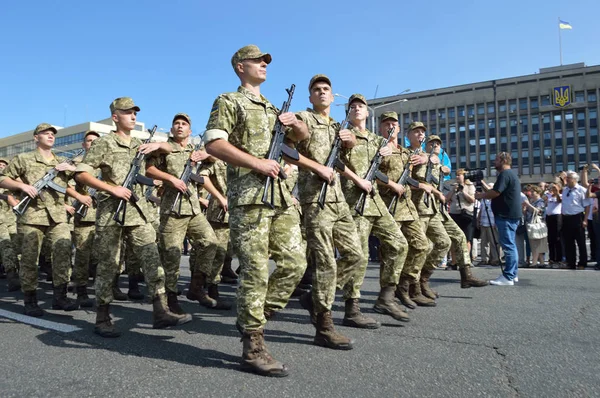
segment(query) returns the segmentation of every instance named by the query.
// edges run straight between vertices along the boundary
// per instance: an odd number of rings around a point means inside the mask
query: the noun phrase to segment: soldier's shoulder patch
[[[217,113],[218,113],[219,108],[219,104],[218,101],[216,101],[211,109],[210,115],[212,116],[213,115]]]

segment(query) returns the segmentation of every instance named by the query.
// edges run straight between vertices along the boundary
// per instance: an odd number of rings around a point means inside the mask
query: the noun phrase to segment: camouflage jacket
[[[306,123],[310,134],[309,138],[298,143],[297,148],[301,154],[321,164],[326,162],[336,136],[340,128],[340,124],[330,117],[328,119],[310,109],[295,114],[299,119]],[[318,199],[323,182],[319,176],[306,169],[300,169],[299,174],[299,188],[300,204],[316,203]],[[344,195],[341,188],[340,176],[336,173],[334,183],[328,187],[325,202],[341,202],[345,201]]]
[[[76,172],[86,172],[95,177],[98,168],[102,174],[102,180],[111,186],[121,186],[130,170],[131,163],[137,153],[139,147],[142,143],[139,139],[132,137],[128,145],[116,133],[112,132],[95,140],[82,161],[77,166]],[[147,214],[150,210],[144,197],[144,189],[140,184],[136,184],[133,189],[140,200],[135,204],[131,201],[127,203],[124,226],[134,226],[143,225],[148,222]],[[102,226],[117,225],[113,218],[120,200],[104,191],[99,191],[96,224]],[[141,173],[144,169],[144,165],[142,164]]]
[[[160,170],[178,178],[181,176],[187,162],[195,148],[190,142],[184,148],[170,137],[167,142],[171,145],[172,152],[168,154],[160,153],[154,153],[150,154],[147,160],[147,165],[156,167]],[[182,195],[181,210],[180,215],[185,216],[196,215],[201,213],[201,209],[198,197],[198,190],[196,184],[190,181],[188,188],[192,194],[192,196]],[[161,199],[160,210],[160,214],[171,214],[171,209],[179,191],[168,183],[164,183],[164,192]]]
[[[275,123],[278,115],[278,109],[263,96],[258,97],[245,88],[239,87],[237,92],[222,94],[215,101],[211,111],[204,139],[207,143],[217,139],[226,139],[235,147],[258,158],[265,158],[268,153]],[[266,176],[246,168],[228,165],[227,179],[228,189],[228,206],[232,208],[244,205],[262,204],[263,188],[266,180]],[[278,178],[274,185],[276,192],[274,196],[274,205],[280,207],[289,207],[292,203],[290,194]]]
[[[432,215],[437,214],[438,210],[438,202],[435,198],[434,195],[430,195],[429,200],[429,206],[426,206],[424,201],[425,191],[419,189],[412,191],[412,199],[418,211],[419,215]],[[413,169],[412,177],[419,182],[425,184],[427,169],[427,163],[416,166],[414,166]],[[435,176],[439,176],[439,167],[434,166],[431,173]]]
[[[16,222],[16,217],[12,209],[12,208],[6,200],[0,200],[0,224],[9,225],[14,225]],[[5,189],[0,189],[0,194],[11,195],[16,196],[12,191]]]
[[[361,178],[364,178],[370,166],[372,160],[381,145],[383,138],[379,137],[367,130],[361,132],[358,128],[352,128],[350,132],[354,133],[357,139],[356,145],[352,149],[342,148],[341,157],[342,162]],[[373,181],[373,196],[367,195],[363,216],[381,216],[388,212],[387,207],[381,198],[378,192],[377,183]],[[363,191],[350,180],[342,178],[342,189],[347,202],[352,211]]]
[[[223,161],[218,159],[214,162],[203,162],[199,174],[205,177],[208,177],[213,185],[222,195],[227,196],[227,164]],[[225,213],[222,220],[218,220],[218,217],[222,209],[217,199],[211,196],[206,214],[208,221],[220,223],[228,223],[229,219],[229,212]]]
[[[18,218],[18,222],[24,224],[48,226],[52,223],[62,223],[67,222],[67,217],[65,209],[65,195],[52,189],[45,189],[41,195],[32,200],[24,214]],[[31,152],[22,153],[13,158],[0,177],[0,181],[8,177],[14,180],[19,178],[25,183],[31,185],[35,184],[39,179],[43,178],[46,173],[65,160],[64,158],[53,155],[52,159],[45,159],[37,149]],[[69,177],[66,172],[60,172],[54,180],[55,183],[66,188]],[[24,197],[22,194],[19,200]]]
[[[401,176],[412,152],[400,146],[393,149],[393,155],[384,158],[380,166],[380,171],[388,176],[391,181],[397,182]],[[410,187],[407,183],[405,186],[405,194],[399,197],[396,206],[396,211],[394,217],[395,221],[413,221],[418,219],[418,213],[416,208],[411,199],[411,191]],[[382,187],[381,196],[385,204],[389,206],[394,196],[395,192],[387,187]]]
[[[96,219],[96,209],[97,205],[95,200],[93,206],[89,207],[85,217],[75,216],[75,224],[77,225],[80,223],[95,223]],[[80,194],[89,196],[88,187],[75,181],[73,178],[69,183],[70,186],[74,183],[74,189]],[[84,156],[80,156],[73,159],[73,162],[76,166],[82,162]],[[93,175],[97,177],[98,173],[97,171]],[[71,204],[76,201],[72,200]]]

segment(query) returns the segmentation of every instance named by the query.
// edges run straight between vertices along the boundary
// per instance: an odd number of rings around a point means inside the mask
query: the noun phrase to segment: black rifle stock
[[[411,177],[413,168],[413,164],[409,161],[411,156],[420,154],[422,151],[422,146],[424,139],[420,142],[418,149],[416,149],[409,155],[409,159],[405,166],[402,174],[396,183],[405,187],[405,189],[410,189],[407,184],[416,188],[418,188],[419,184],[418,181]],[[393,198],[388,207],[389,212],[393,215],[395,215],[397,205],[399,198],[399,194],[395,193]],[[405,194],[402,194],[403,198],[406,198]]]
[[[193,154],[200,149],[200,144],[197,144],[190,155],[187,161],[180,177],[180,180],[184,182],[187,187],[190,182],[191,181],[199,185],[204,184],[204,178],[193,171],[195,170],[195,165],[191,158]],[[182,196],[184,193],[187,197],[191,197],[192,195],[191,191],[187,188],[185,193],[178,191],[176,197],[170,210],[170,212],[178,216],[180,216],[182,204]]]
[[[431,185],[435,185],[439,184],[439,180],[435,177],[434,177],[432,173],[433,171],[433,163],[431,162],[431,158],[433,154],[434,148],[432,147],[428,157],[428,161],[426,169],[426,177],[425,179],[426,183],[430,184]],[[424,202],[427,207],[429,207],[429,204],[430,194],[426,192],[424,194]]]
[[[7,201],[8,199],[8,195],[6,194],[0,194],[0,200],[4,200]]]
[[[285,127],[279,119],[279,116],[289,111],[295,88],[293,83],[290,88],[285,90],[288,94],[288,99],[283,104],[275,124],[273,137],[272,138],[269,151],[266,159],[270,160],[274,160],[279,163],[281,162],[283,155],[295,161],[299,160],[299,155],[297,151],[284,144],[285,134]],[[262,199],[262,203],[274,209],[274,198],[275,190],[273,177],[267,176],[264,187]],[[286,180],[287,176],[281,167],[279,173],[279,178]],[[270,200],[269,197],[269,191],[270,193]]]
[[[60,172],[55,167],[49,171],[40,179],[33,184],[33,187],[37,190],[40,200],[44,201],[43,192],[49,188],[59,193],[66,194],[66,188],[56,184],[53,180],[57,177]],[[13,211],[18,217],[22,216],[28,207],[32,199],[29,195],[25,195],[17,205],[13,207]],[[72,164],[74,159],[82,154],[85,151],[82,149],[73,156],[73,158],[61,162],[60,164]]]
[[[342,142],[339,136],[339,131],[336,136],[330,152],[324,166],[331,168],[336,168],[343,172],[345,169],[345,164],[339,159],[339,155],[342,147]],[[322,185],[318,199],[318,204],[322,210],[324,207],[327,191],[329,184],[327,181],[324,181]],[[345,119],[340,126],[340,130],[345,129],[348,123],[348,114]]]
[[[379,171],[379,167],[382,161],[383,157],[380,153],[381,149],[387,146],[392,138],[395,127],[391,127],[388,131],[388,138],[383,140],[379,148],[373,158],[370,166],[364,178],[366,180],[373,184],[376,178],[386,184],[389,182],[389,178],[384,174]],[[367,192],[363,191],[360,196],[354,208],[357,213],[362,216],[364,212],[366,201]],[[370,194],[373,198],[375,186]]]
[[[130,169],[122,185],[122,187],[126,188],[131,191],[130,201],[134,204],[138,202],[139,198],[134,191],[134,186],[137,184],[141,184],[149,186],[153,186],[153,180],[140,173],[141,166],[146,156],[146,155],[138,151],[131,164]],[[116,210],[112,220],[116,221],[119,225],[124,225],[127,205],[128,202],[124,199],[120,199]],[[147,130],[150,134],[143,144],[146,144],[150,142],[157,129],[156,124],[151,130]]]

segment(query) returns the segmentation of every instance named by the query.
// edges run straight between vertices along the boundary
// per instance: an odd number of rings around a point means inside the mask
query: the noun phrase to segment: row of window
[[[10,145],[6,147],[0,148],[0,157],[11,157],[20,153],[29,152],[35,150],[35,141],[32,139],[27,141],[15,144]],[[54,146],[56,147],[67,146],[76,143],[82,142],[85,132],[82,132],[56,138]]]

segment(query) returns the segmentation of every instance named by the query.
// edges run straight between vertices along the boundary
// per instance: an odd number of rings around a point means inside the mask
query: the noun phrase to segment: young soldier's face
[[[425,131],[421,128],[415,128],[408,133],[408,137],[411,144],[412,145],[419,145],[420,142],[424,139],[425,135]]]
[[[253,83],[261,83],[266,81],[267,73],[267,64],[263,58],[256,59],[250,59],[242,61],[239,65],[241,65],[239,72],[240,77],[245,81]]]
[[[315,109],[324,109],[330,106],[334,99],[330,86],[325,82],[317,82],[312,86],[310,94],[309,100]]]
[[[82,148],[87,152],[90,148],[92,144],[93,141],[98,138],[98,137],[92,134],[88,134],[90,135],[86,136],[82,144]]]
[[[171,130],[173,137],[177,140],[183,140],[191,135],[191,127],[189,123],[185,120],[181,118],[177,118],[173,123]]]
[[[45,148],[50,148],[54,145],[55,139],[54,133],[50,130],[46,130],[46,131],[39,132],[38,134],[34,136],[34,140],[40,147]]]
[[[133,108],[128,110],[117,110],[113,113],[112,118],[115,123],[122,128],[129,131],[134,130],[137,117],[137,112]]]
[[[399,131],[399,126],[398,122],[392,119],[386,119],[380,123],[380,131],[383,137],[387,139],[388,135],[388,131],[392,128],[394,128],[393,133],[393,134],[397,134]]]
[[[3,162],[0,162],[0,172],[4,170],[7,166],[7,164]]]
[[[439,155],[441,148],[441,146],[439,142],[437,141],[432,141],[427,144],[426,149],[427,152],[431,152],[432,148],[434,154]]]
[[[367,105],[359,101],[354,101],[350,106],[350,119],[354,121],[364,121],[367,119],[368,115],[368,110]]]

